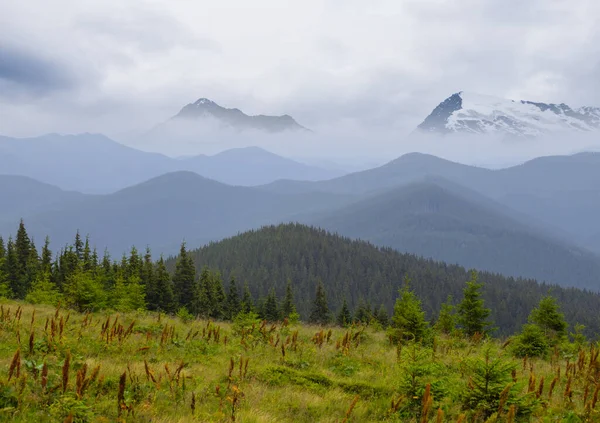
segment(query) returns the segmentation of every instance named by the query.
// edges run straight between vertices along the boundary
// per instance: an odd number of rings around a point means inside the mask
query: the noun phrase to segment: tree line
[[[55,254],[51,251],[48,237],[39,251],[21,221],[15,237],[4,241],[0,236],[0,296],[24,300],[34,303],[63,304],[79,311],[109,309],[124,311],[143,309],[223,320],[232,320],[241,313],[270,321],[301,318],[310,323],[346,325],[359,322],[398,327],[403,312],[416,307],[409,299],[419,298],[418,315],[443,325],[448,330],[451,312],[459,307],[450,300],[455,291],[447,289],[448,275],[463,275],[456,298],[464,295],[463,303],[469,299],[467,292],[462,292],[466,282],[475,283],[477,273],[457,272],[457,267],[447,267],[445,278],[438,281],[438,290],[451,298],[440,302],[434,312],[428,310],[441,294],[432,286],[427,286],[428,277],[423,277],[423,269],[431,275],[439,274],[441,264],[408,256],[404,268],[402,281],[391,291],[386,287],[366,285],[353,292],[339,285],[339,275],[334,271],[343,267],[352,270],[354,265],[352,248],[361,247],[363,267],[379,265],[382,275],[391,275],[393,270],[389,263],[374,255],[374,251],[381,251],[384,257],[389,257],[390,251],[336,237],[301,225],[285,225],[265,229],[258,238],[265,248],[261,251],[250,241],[245,249],[236,244],[238,253],[254,254],[255,265],[265,266],[265,258],[260,255],[266,251],[273,265],[288,266],[275,252],[284,252],[290,260],[305,261],[305,278],[290,272],[283,283],[273,275],[269,286],[263,286],[254,279],[254,270],[250,268],[236,276],[229,266],[210,266],[203,255],[216,245],[227,258],[227,241],[190,252],[182,242],[178,256],[154,260],[149,247],[142,254],[134,247],[117,261],[106,251],[100,256],[87,237],[83,238],[77,233],[72,244],[64,247]],[[505,308],[505,301],[489,301],[489,282],[480,287],[476,297],[471,298],[471,306],[485,301],[494,307],[483,318],[492,317],[498,334],[507,334],[507,327],[496,318],[504,315],[493,311]],[[323,269],[329,261],[329,283],[326,274],[311,275],[314,270],[305,257],[295,257],[297,249],[309,241],[314,260],[324,260]],[[529,297],[532,286],[537,289],[536,302],[520,313],[528,313],[551,291],[538,289],[545,286],[521,280],[521,298]],[[389,292],[389,297],[375,306],[371,305],[378,296],[360,297],[365,288],[375,291]],[[566,290],[554,287],[558,298],[587,294],[598,301],[598,295],[576,290]],[[512,333],[516,332],[526,320],[520,322],[513,317]],[[346,263],[340,264],[340,258],[331,255],[339,252],[346,253]],[[278,238],[287,246],[287,251],[273,239],[273,234],[279,234]],[[240,258],[235,264],[246,265],[247,259]],[[268,269],[263,268],[265,279],[269,277]],[[389,285],[394,287],[394,278],[390,277]],[[586,301],[578,304],[585,311]],[[407,283],[416,274],[415,283]],[[501,285],[494,287],[502,295]],[[589,315],[597,319],[597,312]],[[504,287],[504,292],[515,295]],[[225,269],[225,274],[216,269]]]

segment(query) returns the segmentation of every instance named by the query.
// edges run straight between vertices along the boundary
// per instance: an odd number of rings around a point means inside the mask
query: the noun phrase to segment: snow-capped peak
[[[198,107],[200,106],[207,105],[216,105],[216,103],[206,98],[201,98],[194,102],[193,104]]]
[[[600,129],[600,108],[588,107],[573,109],[564,103],[558,104],[506,99],[492,96],[462,91],[451,96],[438,105],[428,117],[418,126],[419,130],[428,132],[447,133],[502,134],[517,136],[535,137],[543,134],[570,131],[594,131]]]

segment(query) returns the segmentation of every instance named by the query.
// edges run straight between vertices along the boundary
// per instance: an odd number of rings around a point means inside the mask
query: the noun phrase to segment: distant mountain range
[[[316,180],[331,178],[343,174],[338,170],[330,170],[304,164],[279,156],[257,147],[252,147],[229,150],[212,156],[201,155],[179,159],[174,159],[160,154],[141,151],[120,144],[102,135],[96,134],[62,135],[51,134],[40,137],[23,139],[0,137],[0,174],[6,174],[27,176],[69,190],[74,190],[89,193],[110,193],[166,173],[183,170],[192,171],[208,178],[234,185],[256,185],[268,183],[279,179]]]
[[[574,156],[540,158],[515,167],[495,171],[462,165],[423,154],[409,154],[380,167],[324,181],[306,182],[284,180],[257,187],[231,186],[187,172],[169,173],[109,195],[81,195],[59,191],[54,187],[40,183],[33,187],[30,178],[0,177],[0,198],[12,205],[0,207],[0,231],[5,237],[14,232],[20,217],[25,217],[28,228],[38,241],[48,234],[59,247],[70,241],[77,230],[90,235],[94,244],[102,251],[106,246],[114,254],[120,254],[134,244],[139,248],[152,247],[155,253],[174,253],[184,238],[190,246],[196,246],[267,224],[295,221],[317,225],[350,237],[364,239],[383,246],[479,269],[599,290],[600,258],[580,246],[592,247],[600,229],[596,217],[600,212],[600,154],[579,154]],[[15,195],[35,188],[40,200],[30,204],[24,195]],[[538,207],[540,201],[553,207]],[[58,201],[42,200],[55,197]]]
[[[563,103],[559,104],[545,103],[522,100],[518,101],[461,91],[452,95],[439,104],[423,122],[417,128],[419,132],[439,134],[461,133],[476,134],[495,134],[504,136],[533,137],[542,135],[573,131],[580,132],[597,131],[600,127],[600,107],[588,107],[572,108]]]
[[[182,119],[199,121],[209,119],[215,119],[220,125],[239,130],[257,130],[272,133],[287,131],[306,131],[307,129],[299,124],[289,115],[276,116],[262,115],[251,116],[247,115],[237,108],[225,108],[206,98],[200,98],[196,102],[188,104],[182,108],[180,112],[170,120]]]

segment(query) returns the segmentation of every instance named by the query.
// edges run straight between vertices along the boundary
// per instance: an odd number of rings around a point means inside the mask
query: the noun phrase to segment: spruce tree
[[[487,320],[492,310],[484,307],[484,301],[481,297],[481,289],[484,285],[477,282],[478,276],[476,271],[471,271],[471,280],[466,282],[466,286],[463,291],[464,297],[462,301],[458,306],[458,321],[467,336],[471,337],[477,333],[483,334],[487,334],[490,324]]]
[[[361,297],[356,308],[355,312],[354,321],[368,324],[372,318],[370,306],[366,303],[362,297]]]
[[[382,303],[375,317],[379,324],[384,328],[388,326],[389,324],[389,318],[388,313],[386,308]]]
[[[225,305],[226,298],[223,285],[223,281],[220,272],[213,272],[211,279],[211,302],[210,317],[217,319],[223,319],[225,314]]]
[[[146,295],[146,299],[150,307],[155,307],[157,302],[156,295],[156,291],[154,273],[154,264],[152,260],[151,251],[148,246],[144,255],[143,262],[140,273],[141,273],[141,283],[144,287]]]
[[[196,277],[196,272],[194,264],[191,257],[187,251],[184,243],[182,243],[177,261],[173,278],[173,282],[176,298],[177,296],[179,305],[187,308],[190,313],[196,291],[195,287]]]
[[[176,297],[173,290],[173,284],[167,269],[162,255],[156,264],[156,268],[154,272],[155,288],[151,299],[153,309],[166,312],[167,313],[174,313],[177,308],[177,304]]]
[[[292,285],[291,279],[290,281],[289,278],[286,287],[286,292],[283,303],[281,307],[282,317],[284,318],[288,318],[294,313],[296,313],[296,307],[294,301]]]
[[[441,305],[440,313],[437,321],[435,326],[438,331],[445,334],[449,334],[453,332],[455,328],[456,322],[455,307],[452,303],[452,297],[448,295],[446,302]]]
[[[241,311],[244,313],[248,313],[253,312],[255,308],[254,305],[254,301],[248,285],[249,284],[245,283],[244,288],[243,295],[241,303]]]
[[[79,261],[83,260],[83,254],[84,244],[81,238],[79,230],[77,230],[75,238],[74,245],[75,252]]]
[[[48,236],[45,239],[44,246],[42,250],[41,265],[41,271],[46,274],[50,275],[52,267],[52,252],[50,249],[50,240]]]
[[[330,322],[330,314],[327,302],[325,290],[323,285],[321,281],[319,281],[316,288],[315,297],[311,313],[309,317],[309,323],[324,325]]]
[[[4,258],[6,254],[6,249],[4,241],[1,235],[0,237],[0,259]]]
[[[89,242],[89,236],[90,235],[86,236],[85,243],[83,249],[82,256],[81,260],[82,260],[83,269],[86,271],[91,271],[93,267],[92,260],[92,254]]]
[[[529,321],[539,326],[548,337],[554,340],[562,339],[566,335],[567,325],[563,313],[560,312],[560,308],[556,301],[556,299],[550,296],[546,296],[540,300],[538,307],[534,308],[529,317]]]
[[[278,309],[277,300],[274,288],[269,291],[268,297],[267,295],[264,305],[262,309],[262,317],[269,322],[274,322],[280,320],[280,314]]]
[[[392,326],[398,330],[397,336],[402,339],[419,341],[424,338],[428,325],[425,319],[425,313],[422,308],[421,302],[409,287],[408,280],[399,291],[400,295],[394,306],[394,313],[392,319]]]
[[[240,312],[240,302],[238,290],[236,284],[235,278],[232,276],[229,283],[229,287],[226,299],[225,316],[226,319],[231,320]]]
[[[346,299],[344,298],[342,306],[336,318],[336,322],[338,326],[345,327],[352,322],[352,318]]]

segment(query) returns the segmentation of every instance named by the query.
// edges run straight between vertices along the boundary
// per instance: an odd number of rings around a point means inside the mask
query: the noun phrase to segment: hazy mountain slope
[[[423,259],[388,249],[381,249],[362,241],[355,241],[302,225],[288,224],[249,232],[209,245],[192,253],[198,270],[205,266],[221,270],[225,281],[233,274],[240,284],[247,281],[254,295],[265,295],[273,286],[282,297],[288,279],[292,280],[297,307],[304,316],[309,312],[317,281],[323,281],[331,310],[337,311],[345,297],[353,309],[362,299],[376,307],[383,303],[390,313],[405,275],[411,278],[411,286],[422,300],[429,317],[439,310],[439,306],[450,294],[457,300],[461,298],[464,283],[469,277],[464,268]],[[551,287],[524,280],[519,280],[482,272],[479,280],[485,283],[484,292],[486,304],[492,308],[493,317],[502,334],[518,330],[531,310]],[[553,287],[552,294],[558,298],[569,321],[583,323],[594,332],[600,328],[600,324],[594,311],[600,306],[600,295],[573,289]]]
[[[313,181],[328,179],[342,175],[342,171],[334,171],[303,164],[296,161],[279,156],[257,147],[247,147],[228,150],[213,156],[202,155],[182,160],[181,168],[195,172],[209,178],[228,184],[249,186],[265,184],[278,179],[287,179]]]
[[[377,195],[333,212],[329,216],[315,221],[317,225],[343,235],[370,241],[376,244],[448,262],[509,275],[540,279],[568,286],[576,286],[600,291],[600,283],[597,278],[600,273],[600,258],[588,252],[568,245],[530,229],[500,212],[481,201],[461,195],[458,191],[432,182],[424,182],[410,185]]]
[[[559,104],[544,103],[528,101],[517,101],[462,91],[449,97],[439,104],[432,112],[418,127],[418,131],[441,134],[454,133],[481,134],[496,134],[512,136],[525,136],[530,137],[561,132],[582,132],[595,131],[600,128],[600,108],[592,107],[585,107],[574,109],[563,103]]]
[[[108,248],[114,255],[128,250],[134,243],[139,249],[149,245],[155,248],[155,254],[175,252],[183,239],[191,246],[196,246],[266,224],[294,219],[295,214],[321,210],[326,207],[334,207],[348,201],[346,197],[321,194],[295,195],[274,194],[247,187],[234,187],[210,180],[190,172],[177,172],[164,175],[109,195],[94,196],[77,204],[53,211],[41,212],[27,218],[26,223],[29,231],[37,238],[49,235],[55,245],[62,245],[71,240],[76,231],[90,235],[98,249]],[[7,235],[15,232],[18,220],[0,225],[0,233]]]
[[[64,191],[54,186],[37,181],[28,177],[9,175],[0,175],[0,213],[0,220],[13,221],[22,217],[24,218],[41,211],[56,209],[82,201],[89,197],[76,192]]]
[[[250,129],[273,133],[274,132],[306,130],[307,129],[300,125],[289,115],[275,116],[262,115],[252,116],[247,115],[237,108],[225,108],[206,98],[200,98],[195,102],[184,106],[179,113],[170,120],[175,121],[182,119],[189,120],[199,120],[212,119],[216,120],[219,124],[239,130],[245,130]]]
[[[92,193],[104,193],[111,192],[173,170],[172,160],[165,156],[158,154],[142,152],[117,143],[104,136],[95,134],[65,135],[50,134],[42,137],[23,139],[0,139],[0,173],[5,174],[12,174],[28,176],[43,182],[58,186],[63,189]]]
[[[325,179],[341,175],[339,171],[330,171],[296,162],[256,147],[226,151],[214,156],[200,156],[183,159],[174,159],[163,155],[141,151],[119,144],[101,135],[82,134],[65,136],[53,135],[27,139],[17,139],[0,137],[0,174],[24,175],[65,189],[91,193],[110,193],[166,173],[181,170],[188,170],[210,178],[236,185],[264,184],[282,178],[312,180]]]

